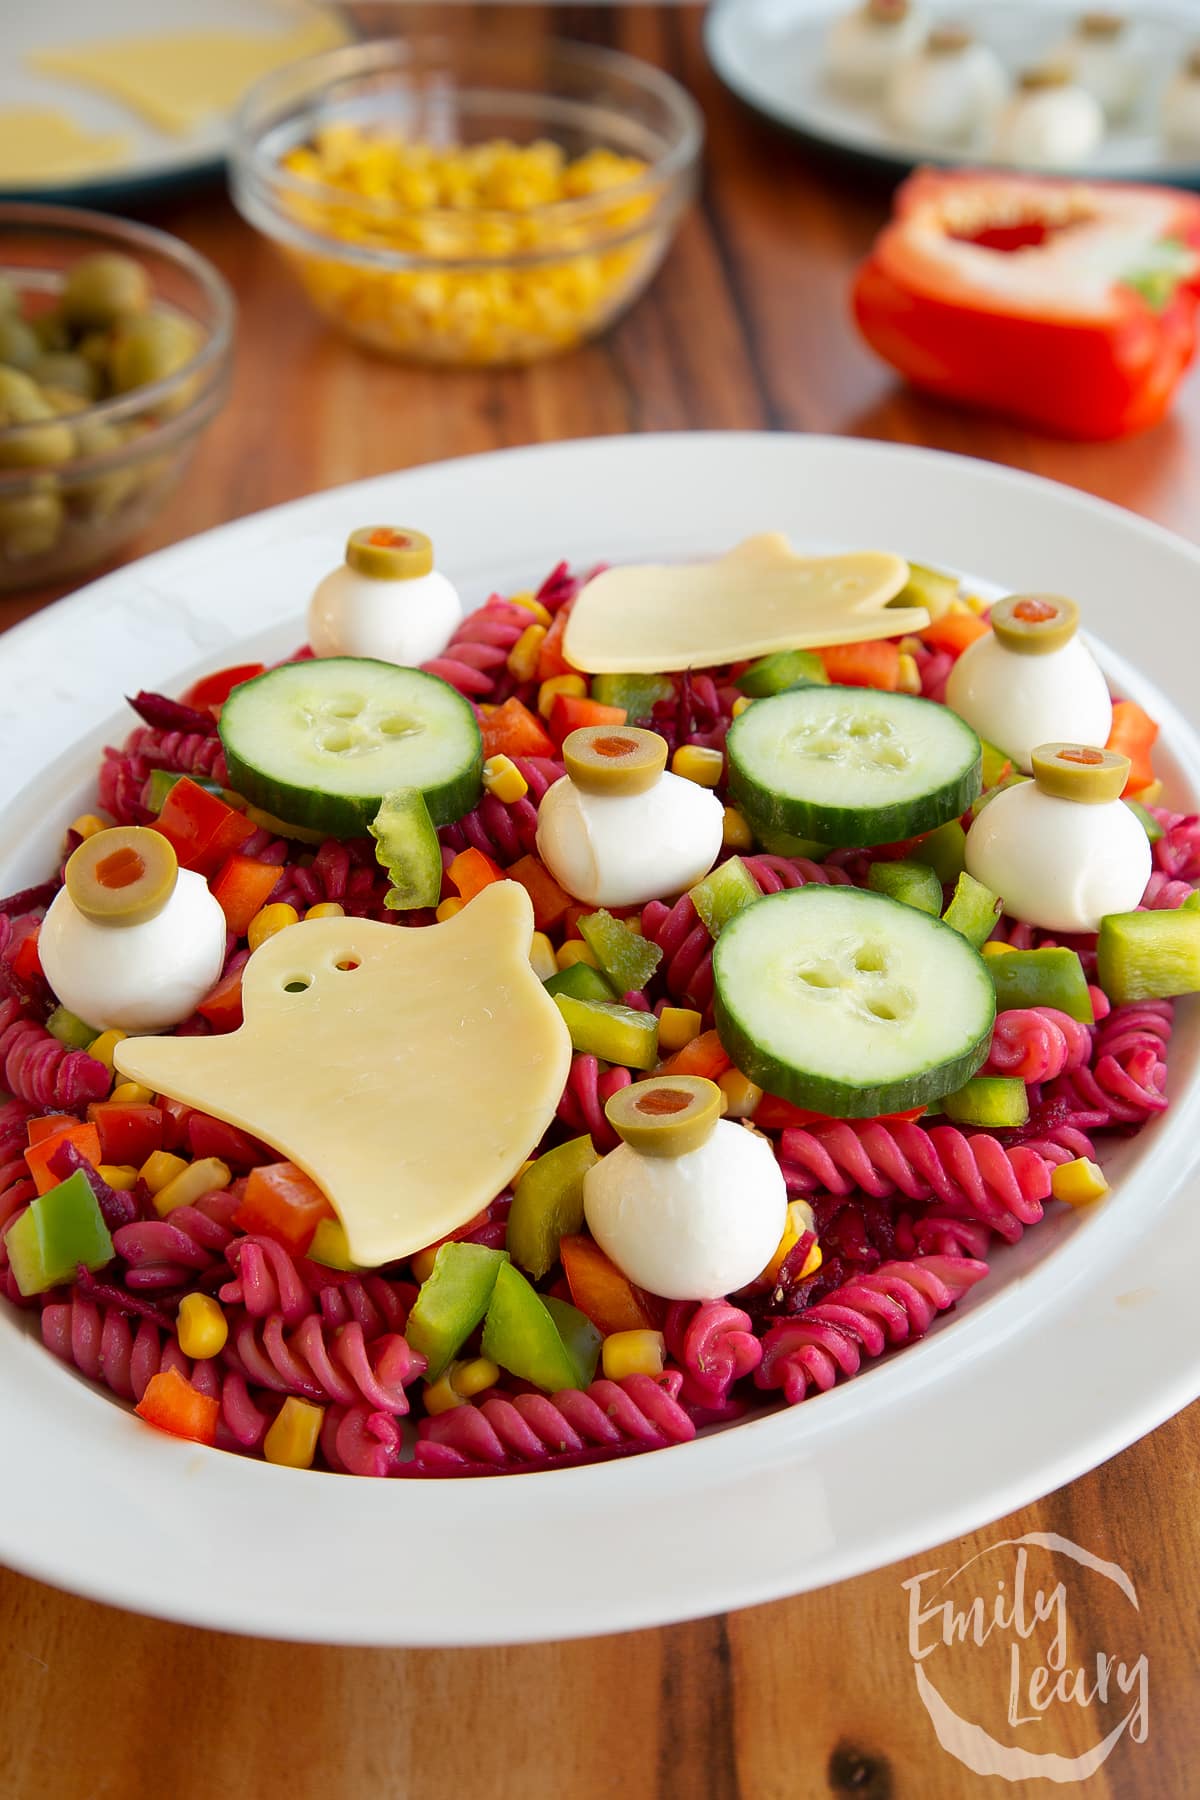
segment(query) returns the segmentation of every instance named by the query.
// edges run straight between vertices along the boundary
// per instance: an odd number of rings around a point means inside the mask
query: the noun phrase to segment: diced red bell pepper
[[[247,1169],[273,1160],[277,1154],[248,1133],[230,1124],[198,1111],[190,1113],[186,1121],[186,1139],[192,1155],[197,1161],[214,1157],[235,1168]]]
[[[853,300],[858,326],[870,345],[918,388],[1007,415],[1070,438],[1109,439],[1149,427],[1162,417],[1195,350],[1200,263],[1200,199],[1173,190],[1049,179],[1006,172],[924,170],[898,189],[892,217],[856,278]]]
[[[334,1219],[337,1215],[324,1193],[304,1172],[288,1161],[257,1166],[247,1177],[244,1197],[232,1220],[241,1230],[274,1238],[295,1254],[304,1254],[321,1219]]]
[[[447,870],[447,875],[464,901],[470,901],[487,886],[505,879],[505,872],[493,859],[473,846],[454,857]]]
[[[560,1239],[559,1252],[573,1303],[605,1335],[627,1330],[646,1329],[657,1330],[661,1324],[664,1309],[652,1297],[633,1285],[590,1237],[579,1235],[565,1235]]]
[[[185,776],[172,787],[155,823],[155,828],[171,842],[182,866],[212,876],[256,829],[248,818]]]
[[[539,683],[551,678],[577,672],[566,660],[562,653],[562,644],[571,607],[565,604],[556,614],[539,646],[536,676]]]
[[[30,1118],[27,1123],[27,1143],[33,1146],[60,1135],[81,1122],[76,1116],[68,1113]]]
[[[222,907],[229,929],[239,937],[245,935],[251,921],[267,902],[281,875],[280,867],[237,853],[229,856],[210,885],[212,893]]]
[[[529,894],[533,905],[536,929],[544,932],[553,928],[564,916],[570,904],[570,898],[535,855],[528,854],[518,859],[507,871],[508,877],[522,885]]]
[[[627,715],[626,708],[605,705],[589,698],[557,693],[552,703],[548,720],[551,734],[559,746],[565,737],[573,730],[589,726],[618,725],[625,723]]]
[[[182,703],[198,709],[216,709],[221,706],[235,687],[264,673],[265,665],[260,662],[230,667],[199,679],[181,697]]]
[[[988,633],[990,626],[985,620],[970,612],[947,612],[919,633],[921,640],[935,650],[946,651],[956,656],[962,653],[969,645]]]
[[[97,1168],[102,1160],[99,1136],[94,1124],[74,1121],[69,1127],[45,1138],[25,1151],[25,1160],[39,1196],[59,1185],[61,1177],[53,1173],[49,1165],[59,1148],[66,1142],[72,1143],[93,1168]]]
[[[1113,718],[1107,748],[1130,757],[1131,769],[1124,791],[1125,795],[1134,795],[1151,784],[1155,778],[1150,754],[1159,733],[1159,725],[1135,701],[1123,700],[1113,704]]]
[[[512,697],[479,719],[485,757],[504,755],[512,757],[553,757],[554,744],[536,715],[517,698]]]
[[[753,1124],[765,1130],[778,1130],[837,1122],[828,1116],[799,1107],[779,1097],[764,1093],[753,1115]],[[912,1122],[921,1117],[925,1110],[925,1106],[917,1106],[909,1110],[881,1116],[872,1122],[885,1123]]]
[[[163,1148],[175,1152],[189,1143],[189,1123],[194,1109],[165,1095],[157,1095],[155,1102],[162,1114],[164,1131]]]
[[[209,1445],[214,1445],[220,1410],[218,1398],[201,1393],[174,1367],[160,1371],[151,1378],[135,1411],[144,1421],[171,1435]]]
[[[660,1064],[656,1074],[689,1075],[703,1077],[715,1081],[733,1065],[715,1029],[700,1034]]]
[[[10,967],[14,975],[25,984],[44,977],[38,950],[38,930],[34,929],[25,936],[14,952],[10,960]]]
[[[899,687],[900,671],[900,652],[896,644],[889,640],[877,640],[824,647],[819,653],[831,682],[835,684],[856,685],[894,692]]]
[[[108,1164],[141,1167],[150,1155],[164,1147],[164,1115],[161,1108],[153,1104],[110,1102],[92,1103],[87,1115],[99,1134],[100,1161]]]
[[[198,1005],[197,1010],[208,1022],[216,1033],[226,1033],[237,1029],[243,1022],[242,993],[242,967],[228,972]]]

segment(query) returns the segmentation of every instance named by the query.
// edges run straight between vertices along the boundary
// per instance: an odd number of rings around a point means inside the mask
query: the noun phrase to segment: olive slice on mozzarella
[[[1032,754],[1033,777],[1041,791],[1055,797],[1086,804],[1102,804],[1119,799],[1127,782],[1131,766],[1130,759],[1120,753],[1085,745],[1066,743],[1056,743],[1039,746]]]
[[[567,735],[562,746],[564,766],[571,780],[586,791],[607,794],[638,794],[654,786],[666,767],[668,745],[660,735],[650,730],[632,727],[595,726],[580,728]]]
[[[1063,596],[1043,594],[1011,595],[997,602],[991,609],[989,619],[997,638],[1008,649],[1027,655],[1043,655],[1059,649],[1074,636],[1079,624],[1079,608],[1074,601]]]
[[[642,1154],[657,1157],[684,1155],[706,1143],[723,1111],[723,1096],[718,1086],[707,1078],[687,1076],[665,1076],[635,1083],[617,1091],[605,1104],[605,1116],[624,1142]]]
[[[161,833],[144,826],[119,826],[95,833],[75,849],[65,868],[65,885],[71,900],[80,913],[97,923],[119,927],[133,927],[157,916],[170,901],[178,881],[178,864],[174,848]]]
[[[405,527],[377,526],[359,528],[351,532],[347,542],[345,558],[347,565],[358,573],[380,580],[412,580],[428,575],[434,567],[432,542],[425,533]]]

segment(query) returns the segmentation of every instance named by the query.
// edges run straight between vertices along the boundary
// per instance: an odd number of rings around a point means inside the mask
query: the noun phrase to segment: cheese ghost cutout
[[[531,967],[529,953],[534,922],[531,901],[519,883],[492,883],[453,919],[417,930],[348,917],[304,921],[274,935],[251,956],[243,975],[244,1024],[230,1035],[203,1037],[127,1038],[116,1049],[121,1075],[255,1134],[304,1171],[324,1190],[344,1226],[354,1262],[371,1268],[404,1257],[460,1227],[498,1194],[547,1130],[570,1069],[571,1043],[563,1017]]]
[[[923,606],[888,607],[908,582],[909,566],[901,557],[878,551],[810,558],[796,554],[783,533],[766,533],[747,539],[720,559],[692,564],[617,566],[588,581],[574,603],[565,630],[563,652],[570,665],[589,673],[665,672],[722,665],[784,649],[822,646],[898,636],[925,628],[930,618]]]

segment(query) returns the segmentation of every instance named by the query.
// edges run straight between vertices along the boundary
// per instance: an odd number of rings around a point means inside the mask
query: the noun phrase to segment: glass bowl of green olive
[[[177,483],[202,432],[225,401],[229,379],[235,307],[226,283],[213,267],[181,241],[152,228],[93,213],[33,204],[5,203],[0,205],[0,592],[41,586],[109,559],[152,518]]]

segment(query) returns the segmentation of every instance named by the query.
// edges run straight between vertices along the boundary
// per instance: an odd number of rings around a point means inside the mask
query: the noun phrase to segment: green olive
[[[377,526],[359,528],[351,533],[346,545],[345,558],[347,565],[356,572],[375,579],[388,580],[410,580],[429,574],[434,566],[432,542],[426,534],[406,527]]]
[[[583,727],[569,733],[563,742],[562,753],[565,768],[572,781],[587,791],[609,794],[634,794],[646,791],[657,783],[666,767],[668,745],[659,734],[643,728],[618,726]]]
[[[60,465],[74,456],[75,442],[71,429],[56,420],[53,408],[30,377],[10,368],[0,368],[0,428],[18,426],[26,429],[10,433],[0,429],[0,467],[16,468]]]
[[[0,364],[25,371],[31,368],[41,353],[41,347],[32,328],[17,313],[0,313]]]
[[[606,1118],[626,1144],[643,1155],[678,1157],[705,1144],[722,1114],[725,1099],[718,1085],[706,1078],[691,1076],[659,1076],[631,1084],[612,1095],[605,1105]]]
[[[1086,745],[1059,742],[1042,745],[1032,751],[1031,761],[1034,780],[1040,790],[1052,796],[1087,804],[1102,804],[1119,799],[1128,779],[1131,766],[1130,759],[1121,753]]]
[[[119,826],[95,833],[81,844],[67,861],[65,876],[66,889],[75,907],[93,922],[122,927],[140,924],[160,913],[171,898],[178,880],[178,862],[171,843],[160,833],[144,826]]]
[[[997,638],[1006,649],[1022,654],[1041,655],[1061,649],[1075,634],[1079,620],[1079,608],[1074,601],[1063,596],[1048,594],[1010,595],[997,602],[990,610],[989,619]]]
[[[80,354],[67,351],[44,352],[38,359],[30,372],[32,377],[42,388],[63,391],[87,402],[93,402],[99,395],[99,380],[97,372],[91,363]]]
[[[109,372],[115,393],[125,393],[175,374],[196,354],[199,343],[197,329],[178,314],[160,311],[125,321],[113,335],[109,352]]]
[[[54,354],[67,351],[71,348],[71,332],[59,308],[51,308],[28,321],[43,351]]]
[[[145,312],[151,300],[151,285],[145,269],[136,261],[119,253],[102,252],[82,259],[69,272],[62,292],[61,305],[63,317],[73,326],[79,329],[109,326],[119,319]]]
[[[6,496],[0,495],[0,556],[7,560],[18,561],[44,554],[54,546],[63,525],[63,503],[57,491],[48,489]]]

